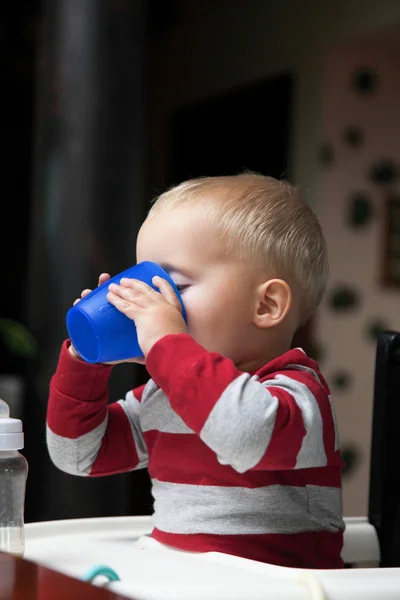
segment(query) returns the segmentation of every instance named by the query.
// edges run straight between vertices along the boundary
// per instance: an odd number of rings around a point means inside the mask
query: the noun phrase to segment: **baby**
[[[340,451],[330,392],[317,364],[299,348],[290,349],[294,333],[313,313],[323,297],[328,273],[324,238],[315,215],[292,186],[269,177],[249,173],[233,176],[189,180],[159,196],[138,234],[137,261],[153,261],[168,271],[181,293],[188,317],[186,326],[177,297],[167,281],[156,277],[154,281],[161,294],[139,281],[127,279],[109,286],[108,301],[136,323],[139,341],[151,379],[147,384],[127,393],[125,399],[108,405],[107,383],[113,366],[82,362],[68,340],[64,343],[50,387],[47,442],[53,463],[67,473],[83,476],[103,476],[147,467],[151,476],[154,506],[152,538],[177,549],[200,552],[217,551],[284,566],[306,568],[340,568],[343,534]],[[101,284],[110,276],[102,274]]]

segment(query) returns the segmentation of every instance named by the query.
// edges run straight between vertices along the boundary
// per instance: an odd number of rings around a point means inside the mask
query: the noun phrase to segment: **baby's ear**
[[[261,284],[257,290],[257,300],[256,309],[254,317],[254,324],[261,328],[268,328],[273,327],[282,322],[288,313],[292,305],[292,294],[291,289],[286,281],[279,279],[271,279]]]

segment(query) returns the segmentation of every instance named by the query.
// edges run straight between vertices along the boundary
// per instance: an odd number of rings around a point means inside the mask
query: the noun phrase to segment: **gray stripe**
[[[56,434],[47,426],[47,446],[52,461],[56,467],[65,472],[73,475],[86,476],[90,474],[91,468],[96,458],[100,448],[103,437],[107,427],[108,418],[107,416],[100,425],[90,432],[75,439],[71,439],[60,436]]]
[[[307,490],[309,498],[309,510],[312,515],[324,514],[321,523],[326,530],[331,531],[338,527],[344,530],[344,522],[341,517],[343,511],[342,498],[342,492],[341,488],[329,488],[313,485],[307,485]],[[332,492],[328,492],[330,495],[328,499],[327,490],[331,490]]]
[[[265,453],[269,444],[275,423],[278,402],[258,380],[250,377],[247,373],[243,373],[232,382],[223,392],[210,413],[202,429],[200,437],[217,455],[218,461],[222,464],[229,464],[240,473],[252,468],[258,463]]]
[[[139,463],[135,469],[145,468],[148,464],[148,454],[146,445],[141,432],[139,416],[141,406],[139,402],[135,397],[131,391],[127,393],[124,401],[122,400],[118,401],[118,402],[124,411],[128,419],[138,456]]]
[[[310,368],[303,365],[294,364],[290,364],[285,367],[285,370],[296,370],[304,372],[310,373],[318,383],[322,385],[321,379],[320,378],[316,372],[316,371]]]
[[[155,499],[153,521],[154,526],[165,532],[179,534],[212,534],[221,535],[264,534],[286,534],[310,531],[338,531],[344,528],[341,516],[341,490],[337,488],[310,486],[306,488],[276,485],[259,488],[200,486],[168,483],[153,480],[152,493]]]
[[[142,397],[140,409],[140,425],[143,432],[155,430],[166,433],[179,434],[192,434],[194,433],[184,422],[181,418],[172,408],[168,399],[162,390],[156,385],[154,381],[150,380],[146,386]]]
[[[267,387],[272,386],[279,387],[292,395],[301,411],[306,431],[306,434],[303,439],[301,448],[297,456],[295,469],[299,469],[326,466],[327,462],[323,439],[323,424],[321,414],[315,397],[306,385],[296,381],[282,374],[277,374],[274,379],[264,382]]]

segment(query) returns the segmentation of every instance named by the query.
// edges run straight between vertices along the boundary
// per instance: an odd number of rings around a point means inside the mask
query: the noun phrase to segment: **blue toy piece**
[[[135,357],[144,357],[138,342],[135,323],[109,303],[106,297],[110,283],[119,283],[122,278],[130,278],[140,280],[157,290],[151,281],[156,275],[167,280],[173,288],[181,304],[183,317],[186,322],[186,315],[182,299],[175,284],[167,272],[155,263],[147,261],[138,264],[113,277],[92,291],[68,311],[66,319],[67,330],[72,343],[78,354],[88,363],[99,363],[123,360]]]
[[[120,581],[120,578],[116,572],[112,568],[105,565],[97,565],[88,570],[82,577],[83,580],[89,582],[93,582],[97,577],[102,576],[106,577],[110,582]]]

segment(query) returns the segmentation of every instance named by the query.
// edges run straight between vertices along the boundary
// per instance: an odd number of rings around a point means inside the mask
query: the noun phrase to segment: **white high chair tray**
[[[373,568],[313,571],[280,567],[256,562],[220,553],[207,553],[201,554],[179,551],[162,545],[148,537],[152,527],[150,517],[122,517],[46,522],[26,525],[26,558],[44,566],[77,578],[82,578],[87,570],[99,564],[109,566],[117,572],[122,581],[106,584],[115,591],[138,600],[344,600],[400,600],[400,569],[383,569]],[[345,562],[360,563],[379,560],[379,547],[375,530],[364,518],[346,519],[347,526],[343,556]],[[100,578],[95,584],[104,585],[105,581]]]

